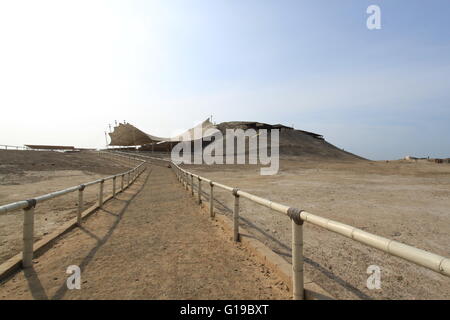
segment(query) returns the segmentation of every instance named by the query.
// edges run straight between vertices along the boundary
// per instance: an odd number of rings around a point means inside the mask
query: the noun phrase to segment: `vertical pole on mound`
[[[113,179],[113,197],[115,197],[116,193],[116,176],[114,176]]]
[[[192,173],[191,176],[191,195],[194,196],[194,181]]]
[[[214,185],[212,181],[210,181],[210,201],[209,205],[210,217],[213,218],[215,216],[214,211],[213,203],[214,201],[214,195],[213,190]]]
[[[238,193],[239,189],[238,188],[234,188],[232,192],[234,197],[234,202],[233,221],[233,240],[236,242],[240,241],[239,240],[239,197]]]
[[[122,174],[121,177],[121,191],[125,190],[124,189],[124,174]]]
[[[202,201],[201,198],[201,179],[202,178],[198,177],[198,196],[197,203],[200,205]]]
[[[289,208],[288,215],[291,219],[292,231],[292,268],[293,290],[293,300],[304,300],[304,274],[303,239],[303,221],[300,216],[302,210],[295,208]]]
[[[85,185],[81,185],[78,191],[78,203],[77,218],[77,222],[78,226],[81,226],[82,222],[82,218],[81,216],[83,209],[84,204],[83,203],[83,194],[85,187]]]
[[[29,206],[23,209],[24,218],[23,229],[23,243],[22,262],[23,268],[27,268],[32,266],[33,253],[34,233],[34,217],[36,202],[35,198],[27,201]]]
[[[103,194],[104,184],[104,180],[102,179],[100,183],[99,190],[99,196],[98,205],[100,209],[103,205]]]

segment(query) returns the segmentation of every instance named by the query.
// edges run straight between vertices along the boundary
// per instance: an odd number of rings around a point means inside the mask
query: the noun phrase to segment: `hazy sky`
[[[0,0],[0,144],[59,144],[93,147],[105,146],[104,130],[116,120],[125,120],[154,135],[168,136],[194,125],[212,114],[214,121],[251,120],[289,125],[323,134],[328,141],[344,149],[372,159],[393,159],[408,155],[450,157],[450,1],[363,0],[281,1],[242,0],[80,1],[38,1]],[[369,31],[366,26],[367,7],[372,4],[380,5],[382,15],[382,29]]]

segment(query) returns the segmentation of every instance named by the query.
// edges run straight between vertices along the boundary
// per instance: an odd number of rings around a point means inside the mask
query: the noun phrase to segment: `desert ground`
[[[446,257],[450,257],[450,164],[437,164],[425,161],[414,162],[400,161],[349,161],[315,160],[290,157],[281,161],[279,174],[272,176],[260,176],[258,167],[246,165],[185,166],[190,170],[215,181],[253,193],[257,195],[362,229],[369,232],[405,243]],[[316,281],[326,290],[339,299],[450,299],[450,279],[434,272],[360,244],[356,242],[310,224],[306,223],[304,227],[305,238],[306,275]],[[272,249],[290,261],[291,226],[288,218],[242,198],[240,206],[242,221],[248,230]],[[366,288],[367,268],[371,265],[378,265],[381,269],[381,290],[370,290]],[[218,200],[218,209],[223,214],[230,215],[233,207],[233,196],[215,187],[215,196]]]
[[[31,198],[67,188],[128,170],[132,164],[120,160],[112,161],[94,152],[67,153],[39,151],[8,151],[0,150],[0,205]],[[35,228],[36,241],[52,231],[65,222],[75,217],[77,212],[78,196],[76,192],[40,204],[36,207]],[[22,210],[0,215],[0,264],[22,250],[22,227],[23,221]],[[98,193],[98,186],[86,187],[84,199],[86,208],[94,204]],[[112,184],[110,180],[105,185],[105,192],[112,193]]]
[[[215,181],[223,183],[287,205],[298,207],[309,212],[448,257],[450,256],[450,164],[436,164],[431,162],[340,160],[282,157],[278,174],[273,176],[260,176],[259,166],[245,165],[184,166],[190,170]],[[349,239],[306,223],[304,228],[305,238],[305,274],[338,299],[450,299],[450,279],[434,272],[360,244]],[[29,198],[127,170],[132,164],[125,160],[107,161],[96,153],[69,153],[22,151],[0,151],[0,205]],[[259,239],[290,262],[291,225],[287,217],[242,199],[241,204],[241,223]],[[38,239],[75,216],[77,206],[76,193],[39,205],[36,211],[36,234]],[[0,215],[0,262],[21,251],[22,219],[21,211]],[[216,212],[230,216],[233,200],[230,194],[215,188]],[[381,290],[370,290],[366,288],[367,268],[371,265],[378,265],[381,269]],[[86,189],[86,206],[93,204],[97,196],[97,187]],[[106,184],[106,192],[111,192],[111,184]]]
[[[131,186],[111,200],[89,218],[84,220],[81,228],[77,228],[59,238],[50,250],[35,259],[32,267],[18,272],[7,281],[0,283],[0,299],[175,299],[191,300],[196,299],[290,299],[291,295],[286,286],[273,272],[255,259],[252,252],[239,244],[234,244],[218,224],[205,215],[188,192],[184,190],[171,170],[164,166],[150,166]],[[78,265],[82,271],[80,290],[68,290],[66,285],[67,275],[65,271],[68,265]]]

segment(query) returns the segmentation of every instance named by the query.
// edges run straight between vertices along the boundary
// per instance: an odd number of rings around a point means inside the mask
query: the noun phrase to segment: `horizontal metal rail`
[[[159,160],[169,162],[174,170],[176,175],[184,182],[188,184],[193,184],[194,179],[200,181],[208,182],[212,186],[217,187],[230,192],[236,197],[242,197],[275,211],[289,216],[297,225],[301,225],[304,221],[320,227],[384,252],[411,262],[446,276],[450,277],[450,259],[430,252],[407,245],[394,240],[379,236],[345,224],[329,219],[321,217],[297,208],[284,205],[220,183],[212,181],[206,178],[183,169],[172,161],[156,158]],[[299,240],[298,234],[302,232],[300,229],[295,229],[293,224],[293,250],[302,248],[302,240]],[[293,264],[295,264],[297,259],[303,261],[303,257],[299,257],[300,253],[296,252],[293,256]],[[141,155],[135,155],[143,158],[156,159],[152,157]],[[304,297],[300,293],[297,297]],[[294,283],[294,292],[296,287]],[[191,179],[185,178],[190,176]],[[191,186],[193,193],[193,185]]]
[[[156,161],[164,162],[167,165],[171,165],[172,162],[169,160],[157,157],[152,157],[140,154],[131,153],[120,151],[110,151],[107,153],[112,153],[118,155],[120,155],[125,158],[129,158],[131,156],[135,157],[139,157]]]
[[[9,150],[27,150],[27,147],[23,146],[6,145],[4,145],[0,144],[0,149]]]
[[[137,170],[142,167],[145,163],[145,161],[138,159],[134,159],[138,161],[142,161],[142,163],[135,167],[125,172],[119,174],[113,175],[103,178],[98,179],[87,183],[71,187],[51,193],[32,198],[38,204],[44,202],[48,200],[53,199],[78,190],[83,187],[95,185],[100,183],[106,181],[122,176],[122,175],[126,175]],[[0,214],[6,213],[8,212],[26,208],[29,204],[29,200],[24,200],[16,202],[0,206]]]

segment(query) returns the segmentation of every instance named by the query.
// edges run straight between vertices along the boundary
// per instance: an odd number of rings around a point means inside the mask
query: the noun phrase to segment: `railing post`
[[[184,176],[185,186],[185,190],[189,191],[187,190],[189,190],[189,186],[188,175],[185,171]]]
[[[192,173],[190,176],[191,176],[191,195],[194,196],[194,181]]]
[[[232,192],[234,196],[234,202],[233,221],[233,238],[235,242],[238,242],[239,240],[239,197],[238,193],[239,189],[238,188],[234,188]]]
[[[113,179],[113,197],[115,197],[116,193],[116,176],[114,176]]]
[[[23,268],[27,268],[32,266],[33,253],[34,235],[34,215],[36,203],[36,199],[27,200],[29,205],[23,209],[24,218],[23,229],[23,243],[22,262]]]
[[[99,208],[101,208],[103,204],[103,192],[104,184],[104,180],[102,179],[100,183],[99,190],[99,197],[98,204]]]
[[[288,215],[291,219],[292,231],[292,267],[293,289],[293,300],[304,300],[304,277],[303,270],[304,266],[303,247],[303,221],[300,216],[302,210],[295,208],[289,208]]]
[[[212,181],[210,181],[210,202],[209,206],[210,216],[212,219],[215,215],[214,212],[213,203],[214,199],[213,190],[213,186],[214,186]]]
[[[198,179],[198,198],[197,203],[200,204],[201,204],[202,200],[201,199],[201,180],[199,176]]]
[[[82,224],[81,217],[82,219],[81,214],[83,211],[83,194],[85,187],[85,185],[81,185],[78,191],[78,204],[77,219],[77,223],[79,227]]]
[[[189,187],[191,182],[190,181],[190,177],[188,173],[186,171],[185,175],[186,183],[187,183],[186,188],[187,191],[189,191]]]

